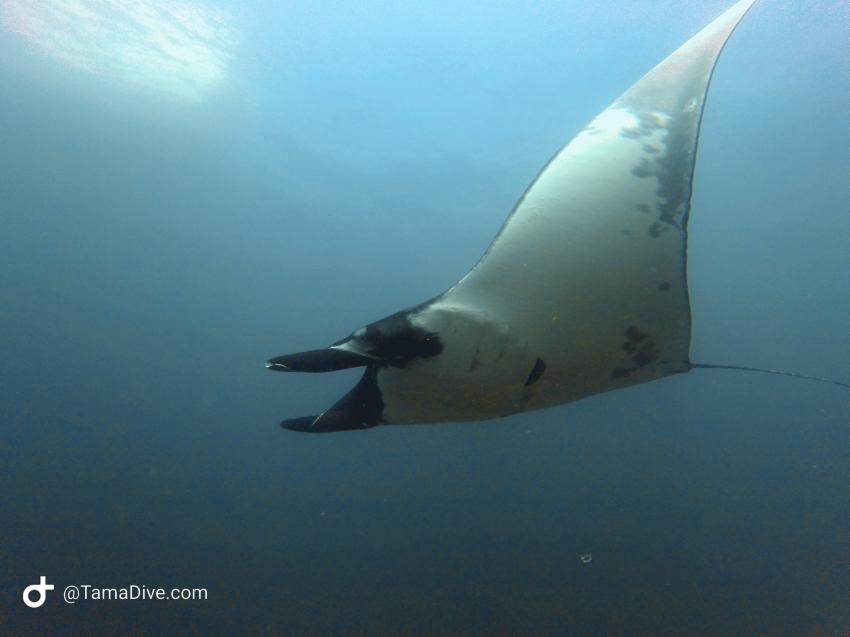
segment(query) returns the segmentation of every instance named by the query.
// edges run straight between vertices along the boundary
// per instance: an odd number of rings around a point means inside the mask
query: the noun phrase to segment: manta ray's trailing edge
[[[731,33],[755,0],[741,0],[642,78],[555,155],[524,194],[481,260],[460,282],[440,296],[359,329],[328,348],[276,357],[266,367],[280,371],[322,372],[361,366],[367,368],[361,380],[349,393],[321,415],[282,421],[283,428],[317,433],[365,428],[378,425],[490,419],[558,404],[687,371],[693,367],[689,355],[691,331],[686,269],[687,226],[698,134],[708,86],[717,58]]]

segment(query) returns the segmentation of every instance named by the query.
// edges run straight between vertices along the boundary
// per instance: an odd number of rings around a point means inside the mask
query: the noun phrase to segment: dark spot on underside
[[[525,383],[525,386],[529,386],[533,384],[538,381],[545,371],[546,367],[545,363],[542,359],[538,357]]]
[[[643,333],[635,326],[629,326],[624,333],[627,339],[628,340],[638,344],[645,340],[647,337],[647,335]]]
[[[665,282],[661,282],[658,286],[658,290],[662,291],[666,291],[670,290],[672,286],[669,282],[663,281]]]
[[[658,359],[659,353],[654,344],[651,340],[641,345],[632,358],[638,368],[649,364]]]
[[[662,227],[660,223],[653,223],[648,229],[648,235],[653,238],[657,238],[661,235],[663,230],[667,229]]]
[[[636,116],[639,121],[640,128],[648,134],[652,131],[664,128],[664,122],[659,116],[653,113],[643,111],[637,113]]]
[[[622,367],[618,367],[613,370],[611,374],[611,379],[617,379],[626,377],[638,369],[647,365],[658,359],[659,353],[653,341],[644,333],[640,331],[638,327],[633,325],[628,327],[624,333],[625,339],[622,348],[630,357],[634,367],[630,368]]]
[[[647,178],[653,176],[652,168],[649,160],[645,158],[641,158],[639,165],[632,168],[631,173],[633,175],[640,178]]]

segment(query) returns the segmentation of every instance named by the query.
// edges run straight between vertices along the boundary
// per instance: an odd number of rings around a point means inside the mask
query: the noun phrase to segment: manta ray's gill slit
[[[530,386],[537,382],[542,376],[545,371],[546,367],[545,363],[542,359],[538,357],[535,362],[535,364],[530,373],[525,383],[525,386]]]

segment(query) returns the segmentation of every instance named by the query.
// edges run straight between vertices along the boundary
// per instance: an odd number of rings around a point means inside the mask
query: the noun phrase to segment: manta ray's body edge
[[[378,425],[487,419],[542,408],[690,370],[690,314],[686,270],[687,223],[696,150],[706,93],[719,54],[734,29],[755,0],[741,0],[676,51],[607,108],[553,157],[526,191],[479,262],[459,282],[438,297],[360,329],[328,348],[327,361],[320,351],[275,358],[268,366],[285,372],[299,366],[310,372],[365,365],[366,373],[353,391],[320,416],[283,421],[283,427],[318,433]]]

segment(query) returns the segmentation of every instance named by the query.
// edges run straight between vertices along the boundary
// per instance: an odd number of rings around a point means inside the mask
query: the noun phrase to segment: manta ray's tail
[[[850,384],[837,380],[786,371],[752,367],[732,365],[690,363],[690,369],[720,369],[764,373],[799,378],[850,388]]]

